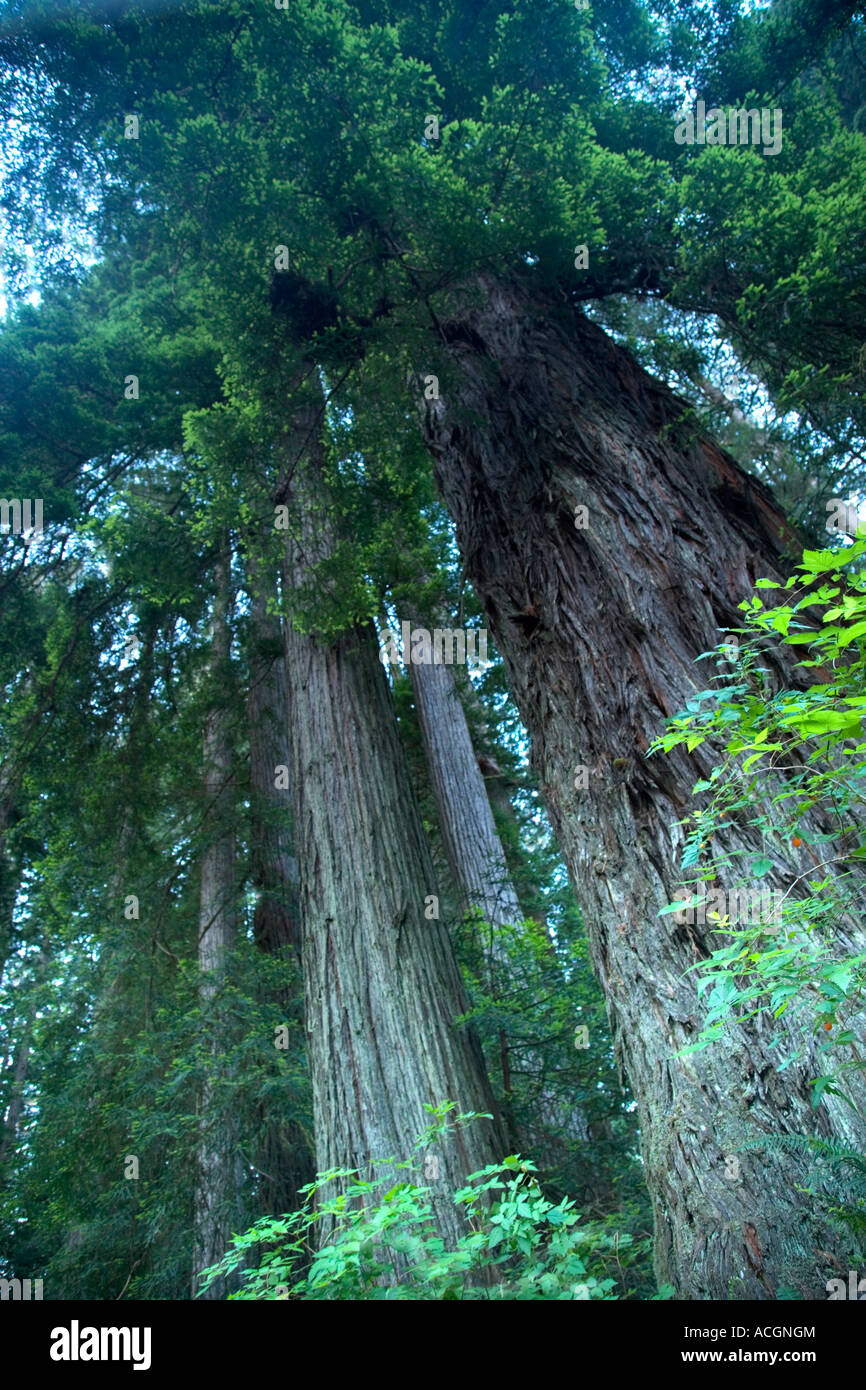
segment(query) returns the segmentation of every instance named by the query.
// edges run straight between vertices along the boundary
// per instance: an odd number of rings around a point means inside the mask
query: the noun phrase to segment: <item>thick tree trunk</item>
[[[710,929],[680,927],[658,910],[677,895],[680,820],[710,755],[644,758],[648,743],[706,679],[693,658],[722,640],[717,629],[740,625],[737,605],[758,577],[781,571],[785,527],[770,494],[683,419],[684,405],[580,313],[552,301],[531,303],[521,287],[487,281],[441,329],[457,365],[442,400],[429,403],[425,426],[440,488],[456,524],[463,560],[509,674],[511,687],[532,741],[533,764],[586,921],[594,963],[606,994],[616,1043],[638,1103],[646,1177],[655,1209],[657,1273],[687,1299],[770,1298],[783,1283],[812,1298],[825,1298],[826,1250],[847,1257],[844,1238],[796,1188],[805,1178],[809,1159],[775,1147],[744,1151],[742,1141],[774,1134],[829,1133],[862,1144],[864,1122],[836,1099],[814,1112],[808,1080],[818,1072],[813,1057],[776,1072],[782,1054],[770,1045],[787,1031],[785,1022],[743,1025],[724,1042],[685,1058],[674,1054],[697,1037],[704,1014],[689,967],[714,947]],[[740,823],[725,838],[722,850],[758,850],[755,832]],[[802,867],[790,861],[762,884],[790,884]],[[575,781],[580,766],[590,768],[588,790]],[[577,528],[580,506],[588,507],[588,529]]]
[[[453,1100],[461,1111],[496,1112],[474,1031],[454,1025],[467,1003],[445,922],[429,915],[438,890],[398,736],[392,702],[372,624],[356,625],[331,642],[301,632],[290,622],[286,631],[295,840],[299,863],[307,1026],[313,1091],[317,1162],[319,1169],[344,1165],[383,1176],[393,1172],[383,1160],[408,1157],[415,1140],[431,1119],[424,1106]],[[481,1119],[432,1151],[438,1159],[438,1176],[429,1180],[436,1223],[444,1239],[452,1242],[462,1229],[451,1196],[469,1173],[503,1156],[504,1140],[499,1122]],[[294,511],[303,519],[287,545],[286,592],[314,579],[315,564],[328,556],[333,542],[316,492],[320,482],[314,449],[294,480]]]
[[[230,652],[230,562],[227,552],[216,561],[213,633],[208,672],[213,688],[212,702],[206,716],[203,741],[204,841],[201,869],[198,963],[201,977],[199,991],[213,1039],[210,1050],[210,1069],[200,1096],[201,1135],[194,1212],[193,1293],[198,1292],[198,1272],[222,1258],[238,1225],[238,1205],[242,1173],[234,1125],[219,1083],[219,1073],[226,1044],[224,1030],[217,1025],[213,1002],[223,982],[236,931],[235,888],[235,847],[233,821],[232,760],[229,702],[225,694]],[[222,1300],[226,1293],[225,1282],[216,1280],[202,1297]]]

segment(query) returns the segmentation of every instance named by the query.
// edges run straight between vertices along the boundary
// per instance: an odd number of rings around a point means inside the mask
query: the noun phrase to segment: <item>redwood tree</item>
[[[509,673],[510,687],[532,740],[532,762],[587,925],[595,967],[606,993],[615,1043],[638,1104],[646,1178],[655,1210],[657,1274],[686,1298],[773,1298],[783,1281],[807,1297],[824,1297],[826,1250],[840,1250],[840,1232],[801,1199],[809,1161],[775,1146],[744,1151],[742,1141],[784,1134],[828,1134],[863,1145],[862,1115],[834,1099],[818,1112],[811,1105],[812,1051],[778,1075],[778,1037],[795,1047],[782,1018],[771,1031],[749,1022],[707,1050],[682,1058],[677,1052],[697,1038],[705,1010],[688,969],[711,950],[711,929],[678,926],[660,912],[681,883],[677,826],[709,755],[647,760],[649,743],[698,688],[697,654],[717,646],[756,578],[784,574],[789,531],[769,492],[691,425],[685,405],[581,313],[514,281],[485,279],[458,301],[446,326],[455,366],[449,395],[428,405],[426,432],[442,494],[454,518],[463,561]],[[759,853],[761,837],[742,820],[725,833],[721,850]],[[793,860],[778,863],[767,883],[789,886],[798,871]],[[718,887],[732,885],[721,868]]]
[[[525,917],[509,869],[452,668],[448,664],[414,663],[405,651],[429,775],[449,868],[463,908],[475,916],[492,999],[528,984],[513,951],[513,938],[519,935]],[[537,1135],[524,1133],[514,1114],[512,1095],[513,1069],[525,1067],[543,1077],[545,1070],[544,1054],[524,1043],[514,1060],[505,1028],[498,1027],[498,1056],[504,1100],[503,1109],[512,1147],[525,1152],[528,1146],[543,1156]],[[550,1131],[560,1139],[587,1140],[587,1123],[572,1099],[542,1084],[536,1103]],[[434,625],[427,617],[410,608],[413,626]],[[446,625],[441,612],[436,614],[438,624]],[[551,956],[556,959],[552,944],[547,940]]]
[[[425,1107],[453,1101],[461,1112],[493,1113],[435,1146],[439,1176],[431,1182],[434,1216],[444,1237],[454,1239],[462,1228],[451,1196],[471,1172],[504,1156],[505,1143],[474,1030],[456,1024],[468,1005],[445,921],[439,916],[437,885],[398,735],[392,702],[372,623],[358,623],[332,638],[303,620],[297,604],[301,591],[315,582],[318,568],[332,554],[334,539],[323,496],[319,411],[313,404],[299,420],[297,437],[304,442],[291,479],[292,525],[287,542],[285,570],[290,619],[285,628],[295,843],[299,864],[307,1029],[313,1093],[317,1168],[348,1167],[382,1176],[391,1171],[388,1160],[403,1157],[431,1119]]]
[[[193,1266],[193,1293],[198,1292],[198,1274],[223,1256],[238,1222],[242,1169],[233,1117],[224,1094],[225,1078],[220,1074],[228,1042],[222,1031],[229,1025],[218,999],[236,938],[236,871],[233,814],[231,710],[225,699],[225,683],[230,656],[231,633],[229,619],[231,604],[230,558],[227,551],[219,556],[214,567],[215,595],[212,616],[213,631],[208,666],[210,705],[206,713],[203,740],[203,851],[201,860],[198,959],[203,1018],[210,1035],[201,1045],[208,1062],[200,1100],[201,1137],[195,1195]],[[203,1295],[211,1300],[226,1297],[225,1281],[215,1281]]]

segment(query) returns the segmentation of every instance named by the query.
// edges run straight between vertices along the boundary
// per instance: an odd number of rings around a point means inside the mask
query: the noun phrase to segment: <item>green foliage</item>
[[[320,1174],[307,1188],[303,1209],[278,1219],[267,1218],[237,1238],[220,1264],[205,1272],[205,1287],[215,1278],[242,1269],[243,1288],[231,1297],[244,1299],[349,1300],[534,1300],[615,1299],[618,1280],[605,1271],[612,1254],[625,1283],[633,1240],[583,1223],[569,1198],[554,1204],[544,1196],[534,1176],[535,1165],[514,1155],[470,1175],[465,1186],[453,1195],[468,1228],[449,1251],[433,1225],[431,1186],[422,1183],[422,1159],[442,1136],[476,1119],[471,1113],[449,1117],[450,1103],[429,1109],[435,1120],[418,1139],[411,1158],[393,1163],[394,1174],[374,1181],[363,1180],[359,1170],[339,1169]],[[342,1187],[338,1196],[328,1195],[338,1178]],[[259,1258],[255,1266],[244,1265],[252,1252]],[[319,1245],[319,1227],[327,1233]],[[393,1182],[395,1172],[408,1175]]]
[[[777,902],[771,920],[735,931],[725,916],[715,916],[725,943],[697,966],[700,993],[711,991],[704,1032],[688,1052],[707,1045],[731,1020],[767,1010],[774,1019],[792,1009],[821,1034],[826,1071],[814,1079],[814,1104],[826,1093],[844,1095],[838,1080],[845,1071],[862,1067],[855,1041],[866,979],[866,952],[846,950],[838,927],[857,922],[862,901],[862,862],[866,855],[863,808],[866,749],[862,720],[866,709],[866,573],[856,565],[866,550],[863,540],[844,550],[806,551],[795,575],[784,584],[758,579],[756,589],[775,589],[791,597],[768,609],[757,594],[741,603],[746,625],[736,630],[736,653],[728,640],[712,655],[725,668],[716,687],[696,693],[652,748],[667,751],[682,745],[690,752],[706,743],[722,753],[720,760],[694,790],[707,795],[704,805],[687,818],[683,867],[694,870],[693,886],[713,879],[721,870],[760,879],[796,849],[808,863]],[[761,830],[764,852],[737,864],[734,855],[715,849],[702,868],[710,840],[739,817]],[[801,661],[784,663],[777,648],[805,649]],[[814,672],[818,679],[812,684],[795,685],[793,672]]]
[[[779,1148],[807,1153],[814,1161],[803,1190],[810,1200],[827,1210],[834,1219],[852,1232],[860,1246],[853,1257],[861,1263],[866,1261],[866,1154],[838,1142],[814,1136],[770,1135],[757,1140],[744,1141],[742,1148]],[[839,1170],[844,1170],[850,1195],[844,1203],[832,1201],[828,1195],[828,1176]]]

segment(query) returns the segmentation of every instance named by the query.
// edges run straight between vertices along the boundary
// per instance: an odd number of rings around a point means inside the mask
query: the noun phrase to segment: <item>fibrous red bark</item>
[[[531,738],[533,765],[586,922],[594,964],[606,994],[616,1046],[638,1103],[646,1177],[655,1210],[657,1273],[687,1299],[769,1298],[785,1283],[805,1297],[824,1298],[826,1250],[845,1258],[845,1236],[796,1189],[806,1181],[809,1158],[781,1147],[743,1149],[743,1141],[775,1135],[831,1134],[863,1147],[863,1120],[834,1098],[814,1111],[809,1083],[817,1063],[809,1049],[780,1076],[776,1064],[795,1044],[784,1018],[773,1028],[747,1023],[707,1050],[682,1058],[677,1051],[697,1039],[704,1014],[690,967],[717,943],[658,914],[679,886],[680,821],[710,752],[645,759],[649,743],[706,679],[694,657],[722,641],[719,630],[741,625],[737,606],[759,576],[783,574],[788,531],[771,494],[696,428],[685,405],[581,313],[546,294],[531,296],[523,285],[486,279],[457,302],[443,332],[452,365],[441,400],[426,403],[425,430],[440,490],[455,521],[462,557],[509,675],[511,689]],[[719,839],[721,851],[759,851],[760,836],[740,822]],[[782,858],[766,884],[786,887],[800,869]]]
[[[372,624],[359,624],[331,641],[288,622],[286,638],[295,847],[299,865],[307,1025],[318,1169],[346,1166],[381,1175],[394,1173],[387,1160],[402,1158],[431,1119],[424,1107],[451,1100],[463,1111],[496,1112],[476,1035],[455,1022],[468,1006],[445,921],[432,910],[439,893],[397,730],[393,705]],[[295,524],[287,545],[285,586],[291,608],[292,591],[314,580],[317,564],[330,554],[335,541],[321,501],[321,471],[315,444],[295,470],[291,491]],[[469,1173],[503,1157],[506,1145],[497,1119],[478,1121],[435,1147],[439,1176],[430,1183],[434,1215],[443,1238],[454,1241],[463,1229],[451,1196]],[[298,432],[311,439],[309,422]]]

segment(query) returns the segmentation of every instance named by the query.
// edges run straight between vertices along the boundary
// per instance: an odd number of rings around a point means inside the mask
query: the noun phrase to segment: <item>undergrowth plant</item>
[[[389,1165],[406,1176],[367,1180],[354,1168],[323,1171],[303,1190],[305,1199],[300,1211],[260,1221],[238,1237],[220,1263],[204,1272],[203,1290],[218,1276],[240,1276],[242,1286],[229,1297],[237,1299],[338,1300],[611,1300],[629,1295],[628,1265],[648,1255],[642,1244],[602,1223],[583,1223],[570,1198],[554,1204],[541,1193],[533,1163],[512,1155],[473,1174],[453,1196],[465,1219],[465,1234],[448,1250],[434,1223],[429,1183],[423,1182],[437,1140],[480,1117],[473,1114],[451,1114],[453,1103],[427,1107],[433,1118],[408,1159]],[[656,1297],[669,1298],[673,1291],[666,1285]]]
[[[742,1148],[799,1150],[809,1155],[812,1161],[802,1192],[813,1203],[826,1209],[829,1215],[841,1225],[850,1229],[857,1243],[854,1257],[859,1264],[866,1264],[866,1154],[840,1142],[816,1136],[787,1135],[782,1134],[766,1136],[744,1142]],[[845,1170],[847,1190],[852,1194],[843,1204],[832,1197],[838,1186],[833,1180],[834,1170]]]
[[[844,1073],[865,1065],[858,1047],[866,969],[866,952],[846,953],[839,948],[838,927],[846,919],[855,929],[862,913],[866,758],[866,573],[857,566],[866,552],[866,536],[844,550],[805,551],[797,572],[784,584],[759,578],[756,589],[785,589],[789,599],[768,609],[757,594],[740,604],[745,624],[705,658],[714,657],[722,669],[716,687],[696,693],[649,751],[668,751],[683,744],[690,753],[704,742],[723,749],[717,764],[693,789],[707,800],[687,818],[682,866],[692,871],[689,887],[712,881],[721,866],[754,882],[770,872],[780,851],[798,850],[812,862],[781,895],[771,920],[735,928],[724,913],[710,914],[721,942],[708,959],[696,965],[699,993],[708,992],[709,1007],[703,1032],[685,1052],[706,1047],[731,1023],[764,1011],[775,1019],[792,1008],[821,1039],[822,1072],[813,1079],[813,1103],[817,1106],[826,1092],[845,1098]],[[715,832],[737,816],[762,832],[765,851],[738,865],[716,851],[708,864],[703,856]],[[804,649],[797,666],[816,675],[806,688],[774,687],[766,653],[780,644]],[[682,911],[683,901],[665,905],[663,913]],[[816,831],[816,811],[828,830]]]

